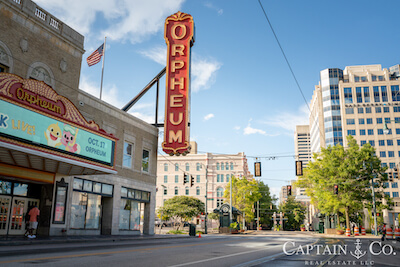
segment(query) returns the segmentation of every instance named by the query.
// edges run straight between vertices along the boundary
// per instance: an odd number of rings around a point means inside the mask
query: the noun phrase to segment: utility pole
[[[378,235],[377,230],[377,225],[376,208],[375,196],[374,185],[374,178],[375,174],[373,173],[372,166],[372,162],[371,164],[372,180],[372,192],[373,202],[374,218],[374,233],[376,237]]]
[[[205,205],[205,234],[207,234],[207,229],[208,231],[207,227],[208,213],[208,166],[207,161],[206,159],[205,172],[206,184]]]

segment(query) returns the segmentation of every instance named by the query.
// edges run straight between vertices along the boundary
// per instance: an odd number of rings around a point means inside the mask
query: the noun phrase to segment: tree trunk
[[[345,209],[346,223],[346,228],[349,229],[350,229],[349,213],[349,209],[346,205]]]

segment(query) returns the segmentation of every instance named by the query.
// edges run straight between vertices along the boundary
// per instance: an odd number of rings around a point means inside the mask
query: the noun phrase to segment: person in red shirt
[[[37,230],[38,222],[38,217],[40,214],[40,210],[36,207],[38,206],[34,206],[28,213],[30,217],[29,220],[29,233],[28,238],[36,238],[36,234],[35,236],[32,231]]]

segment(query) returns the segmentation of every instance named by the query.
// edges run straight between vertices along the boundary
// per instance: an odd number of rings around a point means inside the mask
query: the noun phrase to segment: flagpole
[[[102,69],[101,80],[100,95],[100,101],[102,97],[102,92],[103,80],[104,66],[105,58],[106,42],[106,38],[105,36],[103,51]]]

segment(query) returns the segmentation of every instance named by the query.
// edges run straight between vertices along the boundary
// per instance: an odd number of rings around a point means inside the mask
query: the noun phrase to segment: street
[[[0,266],[25,266],[29,265],[54,266],[151,266],[249,266],[260,263],[256,261],[262,259],[262,262],[285,256],[282,249],[285,242],[291,241],[303,245],[311,244],[318,240],[310,236],[291,234],[273,235],[213,235],[189,238],[180,238],[149,240],[91,243],[67,244],[51,244],[23,246],[12,248],[0,247]]]
[[[399,255],[398,244],[394,246],[390,241],[383,243],[377,238],[337,238],[314,234],[297,232],[279,232],[262,231],[244,235],[202,235],[201,238],[184,236],[180,237],[119,240],[95,241],[78,243],[36,244],[13,246],[0,246],[0,266],[25,266],[29,265],[42,266],[171,266],[309,266],[398,266]]]

